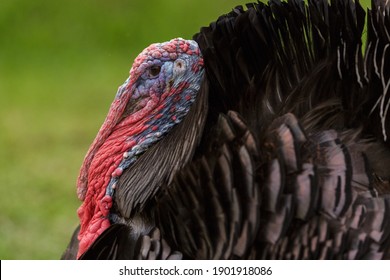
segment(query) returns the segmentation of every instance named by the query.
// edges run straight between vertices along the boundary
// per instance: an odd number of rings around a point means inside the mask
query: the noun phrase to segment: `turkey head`
[[[80,224],[78,257],[82,255],[103,231],[112,224],[131,217],[142,210],[149,197],[156,193],[160,185],[169,181],[172,173],[187,162],[196,141],[193,135],[202,127],[202,117],[189,114],[191,107],[193,107],[200,88],[203,75],[203,60],[196,42],[177,38],[165,43],[153,44],[144,50],[135,60],[130,72],[130,77],[119,88],[105,120],[85,157],[78,179],[77,188],[78,198],[83,201],[78,211]],[[167,148],[170,143],[159,141],[167,135],[180,133],[180,140]],[[186,117],[199,119],[191,128],[182,125],[183,129],[177,129],[177,125],[183,122]],[[176,168],[168,164],[169,160],[176,162]],[[141,158],[146,156],[147,166]],[[159,145],[163,145],[165,149],[159,149]],[[186,150],[181,146],[186,145]]]

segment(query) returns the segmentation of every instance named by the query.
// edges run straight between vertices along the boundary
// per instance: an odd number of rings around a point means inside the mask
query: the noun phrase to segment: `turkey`
[[[390,74],[390,29],[389,6],[384,2],[373,0],[371,9],[365,12],[358,1],[346,0],[279,1],[272,0],[267,3],[253,3],[238,7],[201,30],[192,40],[177,39],[149,46],[136,58],[125,83],[119,88],[106,119],[87,153],[78,178],[78,196],[83,202],[78,211],[80,222],[62,258],[69,259],[390,259],[390,140],[389,96]],[[363,30],[367,19],[367,31]]]

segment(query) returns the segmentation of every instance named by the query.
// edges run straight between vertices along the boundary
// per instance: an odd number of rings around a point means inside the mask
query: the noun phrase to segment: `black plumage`
[[[132,219],[130,224],[122,223],[112,225],[81,258],[136,259],[166,259],[170,258],[205,259],[371,259],[390,258],[390,186],[389,107],[390,55],[388,50],[390,29],[389,8],[386,3],[375,0],[367,14],[367,31],[364,31],[365,12],[357,1],[345,0],[312,0],[307,4],[298,0],[283,2],[273,0],[267,3],[249,3],[246,8],[238,7],[201,30],[193,38],[198,42],[204,58],[206,74],[196,102],[186,119],[175,130],[140,157],[140,162],[124,173],[119,186],[140,184],[137,205],[132,200],[135,194],[121,193],[126,187],[119,187],[115,197],[115,207],[126,217]],[[62,258],[73,258],[77,242],[74,234],[70,246]],[[162,177],[146,174],[157,165]],[[164,165],[171,158],[178,162]],[[367,33],[364,44],[361,39]]]

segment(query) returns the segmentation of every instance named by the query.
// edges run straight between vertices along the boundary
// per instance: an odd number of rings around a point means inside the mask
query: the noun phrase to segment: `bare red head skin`
[[[151,145],[159,140],[174,126],[184,118],[195,98],[203,76],[203,60],[196,42],[179,38],[160,44],[154,44],[145,49],[135,60],[130,71],[130,76],[123,85],[119,87],[118,91],[105,120],[87,153],[80,171],[77,184],[77,193],[79,198],[83,203],[78,210],[81,227],[79,234],[79,245],[78,258],[82,255],[101,233],[110,226],[109,214],[112,204],[112,198],[118,179],[126,168],[130,165]]]

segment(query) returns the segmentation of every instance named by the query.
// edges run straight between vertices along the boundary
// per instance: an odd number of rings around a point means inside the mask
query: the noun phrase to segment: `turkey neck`
[[[136,123],[131,121],[132,116],[128,116],[115,126],[111,133],[101,145],[93,156],[88,169],[88,186],[84,202],[79,208],[78,213],[81,223],[81,228],[79,236],[80,244],[79,257],[88,247],[110,224],[108,217],[112,204],[112,192],[115,187],[116,182],[123,170],[124,166],[119,167],[126,157],[125,153],[130,150],[136,145],[139,145],[145,142],[143,135],[149,127],[141,120]],[[138,156],[135,155],[127,160],[128,164],[134,162]],[[111,193],[107,193],[110,189]]]

